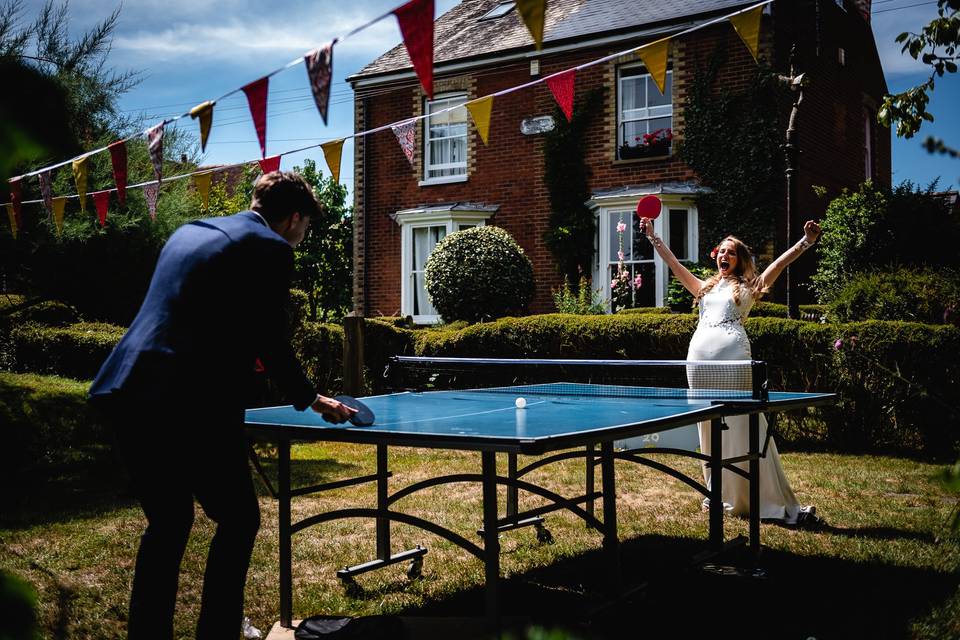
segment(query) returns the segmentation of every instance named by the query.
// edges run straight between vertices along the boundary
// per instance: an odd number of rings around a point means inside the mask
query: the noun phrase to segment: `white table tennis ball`
[[[523,397],[519,397],[515,399],[515,404],[518,409],[524,409],[526,405],[526,401]]]

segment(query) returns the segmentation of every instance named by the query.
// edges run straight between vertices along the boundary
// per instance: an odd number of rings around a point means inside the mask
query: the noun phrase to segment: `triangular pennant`
[[[256,131],[261,150],[261,156],[265,158],[266,138],[267,112],[267,102],[269,78],[264,77],[243,87],[242,89],[246,95],[250,112]]]
[[[339,139],[322,144],[321,147],[327,164],[334,182],[339,184],[340,168],[344,139]]]
[[[309,81],[317,108],[325,125],[327,124],[328,108],[332,75],[333,53],[333,41],[307,54],[304,59]]]
[[[206,101],[190,109],[190,115],[192,119],[199,119],[199,123],[201,136],[201,150],[205,153],[205,148],[211,127],[213,114],[214,103],[210,101]]]
[[[127,152],[126,143],[123,139],[113,143],[108,146],[110,152],[114,178],[117,192],[117,199],[120,205],[125,204],[127,180]]]
[[[159,184],[146,184],[143,188],[145,199],[147,204],[150,217],[155,220],[159,188]]]
[[[271,156],[271,157],[262,159],[258,161],[261,171],[265,174],[280,170],[281,159],[281,155]]]
[[[427,96],[433,99],[433,57],[434,35],[434,0],[412,0],[392,11],[397,18],[407,51],[420,82]]]
[[[558,74],[546,78],[546,82],[559,106],[569,122],[572,118],[574,97],[575,69],[572,68]]]
[[[82,213],[86,213],[87,172],[87,162],[88,158],[86,156],[78,160],[72,161],[72,171],[76,186]]]
[[[546,5],[546,0],[516,0],[517,9],[534,40],[536,49],[540,50],[542,46],[544,28]]]
[[[194,181],[196,189],[201,198],[202,206],[202,210],[207,210],[209,203],[209,196],[212,180],[212,174],[208,172],[194,175]]]
[[[391,127],[401,147],[411,166],[414,164],[415,144],[415,130],[416,120],[410,120]]]
[[[483,143],[487,145],[493,99],[491,95],[466,103],[465,105],[472,118]]]
[[[62,232],[64,216],[64,213],[67,197],[57,197],[52,200],[52,208],[53,216],[58,236]]]
[[[18,227],[14,207],[12,203],[6,203],[6,207],[8,215],[11,232],[14,239],[16,239],[18,234]]]
[[[22,228],[22,201],[21,178],[9,179],[11,204],[18,228]]]
[[[162,181],[163,155],[163,139],[165,123],[161,123],[148,130],[148,144],[149,154],[154,168],[156,180],[158,184]]]
[[[637,51],[640,57],[662,95],[664,94],[668,59],[668,55],[670,40],[666,39],[642,47]]]
[[[48,216],[52,214],[52,191],[50,171],[45,171],[39,174],[39,179],[42,199],[48,214]]]
[[[735,15],[729,18],[731,23],[757,62],[759,53],[759,36],[762,13],[765,5],[761,5],[749,10]]]
[[[109,191],[105,190],[106,191],[99,191],[92,194],[99,221],[103,228],[105,225],[108,211],[109,201]]]

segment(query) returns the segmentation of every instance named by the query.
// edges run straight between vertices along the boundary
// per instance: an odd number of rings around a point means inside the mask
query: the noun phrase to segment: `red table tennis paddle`
[[[660,216],[662,207],[661,201],[657,195],[645,195],[638,203],[636,210],[636,215],[640,218],[655,219]]]
[[[337,395],[334,399],[351,408],[356,410],[356,413],[351,416],[349,420],[354,426],[368,426],[373,425],[375,418],[373,411],[363,403],[352,396],[344,395]]]

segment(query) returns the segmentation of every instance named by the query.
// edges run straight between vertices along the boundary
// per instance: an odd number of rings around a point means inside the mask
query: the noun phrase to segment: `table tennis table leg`
[[[718,552],[723,550],[724,536],[723,529],[724,507],[722,495],[723,460],[723,431],[726,427],[720,418],[711,419],[711,427],[710,440],[711,444],[710,463],[710,498],[709,521],[709,537],[711,549]]]
[[[595,457],[594,459],[595,444],[586,445],[585,468],[585,491],[586,495],[591,496],[588,500],[586,506],[586,510],[591,516],[595,515],[595,501],[592,496],[594,492],[595,482]]]
[[[279,530],[279,584],[280,606],[280,622],[283,627],[292,628],[292,557],[291,504],[290,449],[290,441],[286,439],[280,439],[278,443],[278,508]]]
[[[760,550],[760,486],[759,467],[760,463],[759,456],[759,430],[760,416],[756,413],[749,415],[749,452],[750,458],[748,467],[749,479],[749,507],[750,511],[749,522],[749,549],[755,556]]]
[[[519,489],[514,485],[508,485],[506,492],[506,517],[515,517],[518,512],[518,505]],[[508,453],[508,476],[512,481],[517,479],[518,466],[517,454],[513,453]]]
[[[603,507],[603,550],[607,567],[609,587],[614,591],[618,589],[621,583],[620,559],[618,533],[616,499],[615,472],[612,441],[601,442],[601,472]]]
[[[377,444],[377,512],[385,513],[388,508],[388,479],[389,475],[388,464],[388,455],[387,444]],[[391,557],[390,522],[387,517],[377,517],[376,522],[376,549],[377,557],[383,561],[389,561]]]
[[[485,573],[485,612],[488,624],[493,628],[497,628],[499,624],[499,599],[498,592],[500,544],[497,524],[498,506],[496,471],[496,461],[495,452],[483,451],[481,455],[483,507],[483,530]]]

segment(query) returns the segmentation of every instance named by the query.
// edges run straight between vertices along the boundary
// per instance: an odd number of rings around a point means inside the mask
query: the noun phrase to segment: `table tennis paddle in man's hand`
[[[363,403],[352,396],[346,395],[337,395],[334,399],[356,411],[348,420],[355,426],[369,426],[373,424],[375,420],[374,412]]]

